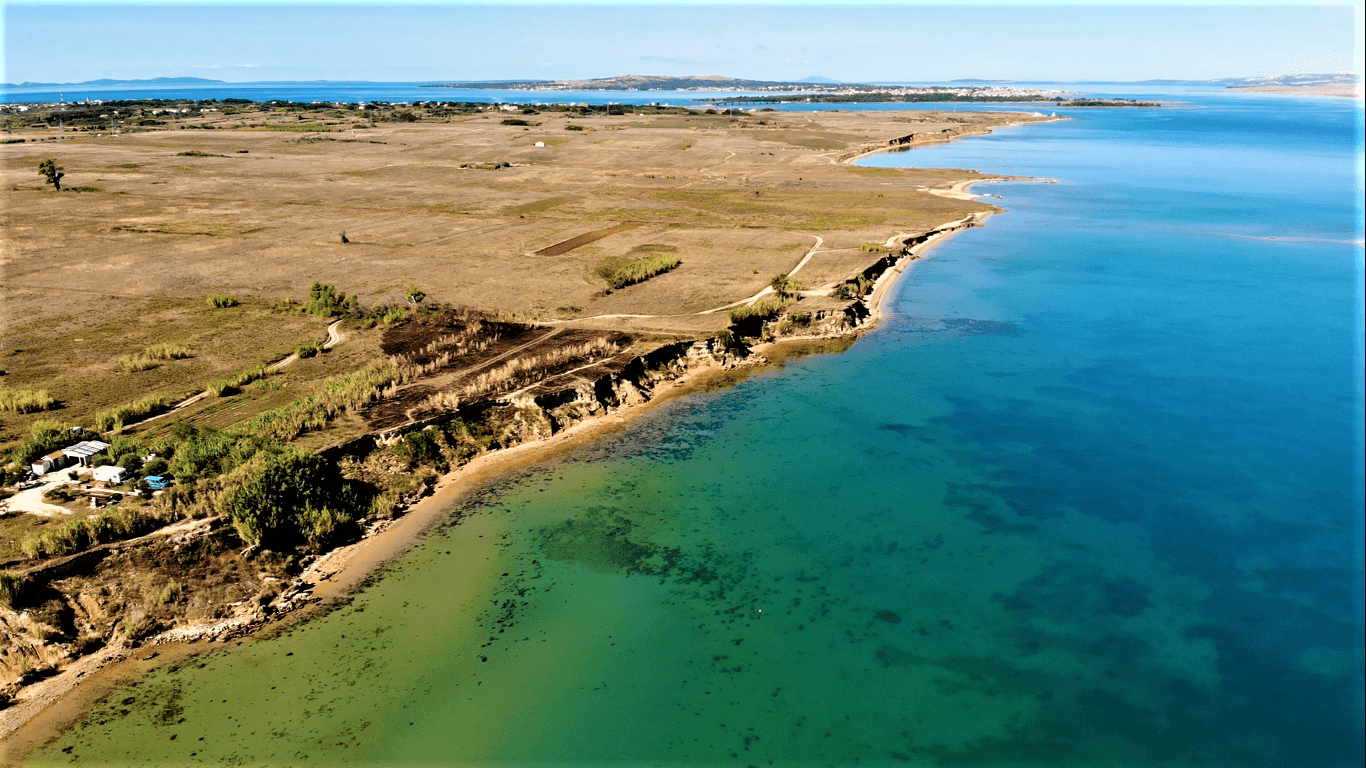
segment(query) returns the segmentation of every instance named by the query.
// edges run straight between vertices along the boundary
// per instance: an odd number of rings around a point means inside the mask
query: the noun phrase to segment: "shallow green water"
[[[1042,126],[882,160],[1058,176],[1058,186],[1000,185],[1011,213],[958,237],[905,276],[885,325],[844,354],[804,359],[728,390],[669,404],[607,441],[483,489],[462,507],[463,522],[433,531],[345,607],[281,636],[158,673],[112,698],[34,759],[36,763],[631,765],[1359,765],[1362,753],[1360,382],[1357,325],[1361,255],[1352,200],[1359,107],[1329,104],[1300,112],[1292,149],[1274,101],[1219,96],[1199,110],[1091,112],[1070,123]]]

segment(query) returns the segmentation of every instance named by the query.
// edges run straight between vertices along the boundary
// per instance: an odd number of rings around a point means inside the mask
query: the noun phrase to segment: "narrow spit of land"
[[[1048,118],[1027,114],[691,112],[640,107],[613,115],[544,109],[531,114],[416,107],[217,106],[167,120],[148,106],[102,105],[110,133],[73,130],[60,119],[11,131],[24,140],[0,147],[6,177],[4,275],[6,390],[51,393],[48,410],[3,413],[0,437],[17,458],[46,430],[91,425],[129,401],[150,397],[184,406],[160,417],[120,419],[108,434],[118,455],[165,462],[177,485],[165,495],[141,500],[133,487],[116,515],[83,509],[88,482],[73,483],[75,498],[52,498],[66,516],[0,515],[0,556],[8,590],[0,604],[0,681],[12,706],[0,714],[0,732],[33,743],[16,730],[91,675],[91,661],[127,658],[143,643],[237,637],[275,616],[335,593],[396,552],[473,477],[546,449],[591,435],[664,396],[740,376],[782,338],[848,337],[876,321],[881,294],[897,270],[939,239],[998,210],[975,200],[965,185],[992,178],[973,171],[859,168],[848,162],[867,153],[942,141]],[[287,460],[331,478],[308,502],[327,514],[262,530],[239,490],[268,482],[274,463]],[[89,530],[116,518],[153,533],[107,546]],[[60,194],[43,183],[37,164],[51,156],[66,170]],[[601,274],[641,264],[639,279],[609,290]],[[182,351],[147,368],[131,365],[160,343]],[[226,376],[237,384],[192,397]],[[71,540],[80,522],[89,543]]]

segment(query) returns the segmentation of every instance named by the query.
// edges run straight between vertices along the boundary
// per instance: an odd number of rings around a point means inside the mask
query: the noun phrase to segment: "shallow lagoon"
[[[195,660],[114,695],[34,762],[632,764],[1358,765],[1362,756],[1361,228],[1357,200],[1360,106],[1342,102],[1218,95],[1193,110],[1078,110],[1077,119],[868,160],[1054,177],[1061,183],[981,185],[1011,211],[941,247],[902,278],[883,326],[843,354],[802,359],[731,389],[664,405],[621,434],[475,492],[460,509],[461,523],[435,529],[345,607],[276,638]]]

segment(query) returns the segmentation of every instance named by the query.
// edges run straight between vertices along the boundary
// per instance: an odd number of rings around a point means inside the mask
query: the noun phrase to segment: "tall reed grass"
[[[604,280],[610,289],[618,289],[644,281],[673,269],[681,264],[681,259],[671,254],[656,254],[626,261],[623,257],[610,257],[602,261],[594,270],[594,275]]]
[[[261,413],[244,423],[238,430],[284,441],[291,440],[304,432],[321,429],[340,415],[391,394],[404,377],[402,371],[390,362],[374,363],[352,375],[329,379],[318,392],[275,409]]]
[[[93,419],[92,427],[101,432],[116,431],[120,430],[127,424],[167,410],[168,406],[163,397],[159,396],[149,396],[139,400],[96,413]]]
[[[738,322],[752,318],[770,318],[783,308],[792,302],[791,298],[777,297],[757,301],[749,305],[739,307],[729,311],[729,317],[732,322]]]
[[[154,368],[161,362],[169,360],[187,358],[191,356],[190,350],[182,346],[164,343],[151,346],[140,352],[125,356],[119,360],[119,369],[126,373],[142,371]]]
[[[571,360],[609,357],[620,351],[620,347],[604,338],[599,338],[588,342],[558,348],[546,354],[515,358],[504,364],[479,375],[463,389],[461,395],[466,399],[473,399],[479,395],[510,391],[539,377],[546,369]]]
[[[264,364],[240,373],[210,381],[207,386],[208,391],[217,397],[221,397],[257,380],[262,379],[278,371]]]
[[[50,396],[47,390],[0,390],[0,411],[24,414],[41,412],[50,409],[56,404],[56,400]]]

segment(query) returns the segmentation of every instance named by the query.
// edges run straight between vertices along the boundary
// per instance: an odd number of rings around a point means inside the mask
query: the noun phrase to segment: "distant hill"
[[[101,79],[72,83],[44,83],[26,82],[18,84],[4,83],[3,87],[9,88],[32,87],[68,87],[91,86],[134,85],[148,85],[207,84],[219,84],[225,81],[192,77],[160,77],[151,79]]]
[[[1226,78],[1202,80],[1158,79],[1138,81],[1138,84],[1216,84],[1228,87],[1289,86],[1349,85],[1361,82],[1361,76],[1354,73],[1323,73],[1321,74],[1296,74],[1261,77]]]
[[[1223,84],[1229,87],[1292,86],[1349,85],[1361,82],[1361,76],[1354,73],[1327,73],[1325,74],[1294,74],[1265,77],[1227,78],[1205,81],[1211,83]]]

